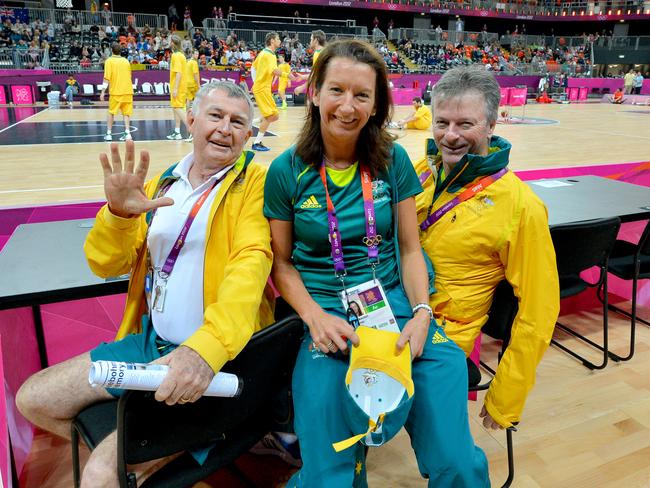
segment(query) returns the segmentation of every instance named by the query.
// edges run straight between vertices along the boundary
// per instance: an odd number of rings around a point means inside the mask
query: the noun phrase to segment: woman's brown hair
[[[392,115],[392,102],[391,93],[388,83],[386,65],[383,59],[370,44],[357,40],[340,40],[329,43],[321,52],[317,62],[308,79],[308,92],[320,91],[325,80],[328,66],[333,59],[341,57],[350,59],[370,66],[376,73],[375,101],[375,113],[361,130],[356,146],[356,151],[359,161],[368,165],[373,175],[388,168],[394,137],[384,128]],[[308,103],[305,123],[296,142],[296,154],[308,164],[317,167],[323,162],[324,146],[321,134],[320,111],[313,103]]]

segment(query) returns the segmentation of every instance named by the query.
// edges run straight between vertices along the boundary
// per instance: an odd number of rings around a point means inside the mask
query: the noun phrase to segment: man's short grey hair
[[[500,99],[500,88],[493,74],[487,71],[481,66],[476,66],[458,67],[451,69],[445,73],[435,85],[432,91],[432,108],[434,108],[436,102],[461,97],[469,92],[477,92],[483,95],[485,102],[487,124],[491,125],[497,122]]]
[[[196,95],[191,107],[192,113],[195,117],[199,115],[203,99],[214,90],[221,90],[226,93],[226,97],[246,100],[248,107],[248,127],[252,126],[254,110],[253,104],[248,94],[238,85],[232,82],[218,80],[220,81],[212,81],[201,86]]]

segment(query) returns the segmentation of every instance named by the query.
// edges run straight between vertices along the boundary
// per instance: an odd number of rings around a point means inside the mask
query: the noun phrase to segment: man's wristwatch
[[[415,317],[416,312],[422,309],[427,311],[429,315],[431,320],[433,320],[434,316],[432,308],[426,303],[418,303],[412,308],[412,312]]]

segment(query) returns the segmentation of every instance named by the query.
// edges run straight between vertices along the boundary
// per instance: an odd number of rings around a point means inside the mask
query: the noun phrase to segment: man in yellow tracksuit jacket
[[[416,199],[422,246],[434,264],[436,293],[430,296],[430,304],[439,323],[445,324],[445,333],[469,355],[487,317],[496,285],[504,279],[510,283],[519,302],[519,309],[512,327],[511,341],[498,367],[496,375],[486,395],[482,415],[484,426],[489,428],[508,427],[519,420],[528,394],[534,384],[536,368],[549,344],[559,310],[559,286],[554,250],[550,235],[546,208],[533,191],[507,168],[511,145],[505,140],[493,135],[498,110],[499,88],[491,73],[471,68],[457,68],[447,72],[433,89],[433,139],[426,142],[426,157],[414,164],[424,190]],[[451,202],[490,174],[493,182],[483,181],[483,189],[454,207]]]
[[[204,285],[205,323],[182,344],[198,352],[216,373],[243,349],[253,333],[270,324],[273,319],[269,290],[265,288],[273,256],[266,244],[270,241],[267,226],[261,224],[256,211],[261,209],[266,168],[253,162],[254,153],[245,151],[222,184],[210,209],[209,222],[216,222],[205,243]],[[84,247],[90,267],[99,277],[111,277],[131,272],[125,312],[115,340],[141,331],[141,317],[148,311],[145,297],[146,255],[147,213],[136,219],[120,219],[113,216],[105,205],[99,212]],[[174,165],[151,180],[145,186],[146,195],[152,199],[165,182],[170,182],[177,178],[173,175]],[[115,259],[116,254],[131,246],[131,250],[120,259]],[[235,302],[250,305],[240,307],[234,312],[232,307]]]
[[[170,404],[194,402],[200,398],[216,373],[242,350],[254,332],[272,323],[272,296],[266,286],[272,263],[269,224],[262,211],[266,168],[252,162],[253,153],[242,151],[252,132],[253,105],[246,93],[236,84],[214,81],[200,88],[187,119],[194,136],[193,152],[145,184],[149,156],[144,150],[136,167],[134,142],[127,140],[124,166],[116,143],[111,148],[111,162],[106,154],[101,155],[107,204],[101,208],[84,246],[89,265],[98,276],[107,277],[131,273],[124,316],[115,342],[101,344],[91,351],[48,368],[29,378],[21,387],[16,402],[22,414],[37,426],[69,439],[71,420],[86,406],[121,394],[121,390],[94,389],[87,383],[90,361],[103,360],[166,364],[170,369],[155,395],[156,399]],[[82,486],[117,486],[116,458],[117,436],[113,431],[92,452],[82,474]],[[171,459],[167,458],[133,467],[140,482]],[[192,452],[198,461],[202,453]]]

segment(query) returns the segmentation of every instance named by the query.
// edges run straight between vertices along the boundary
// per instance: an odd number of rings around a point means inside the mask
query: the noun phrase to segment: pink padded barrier
[[[587,100],[589,89],[588,87],[580,87],[579,90],[578,99],[579,101],[583,101]]]
[[[510,99],[510,87],[500,87],[501,100],[500,101],[500,106],[505,106],[509,105]]]
[[[32,89],[32,85],[11,85],[11,92],[12,102],[16,105],[23,104],[28,105],[32,105],[34,102],[34,98]]]
[[[510,88],[510,97],[509,104],[512,106],[522,106],[526,104],[527,88],[526,87],[522,88]]]
[[[578,100],[579,92],[579,88],[577,87],[570,87],[568,88],[567,89],[567,93],[569,101],[576,101]]]

